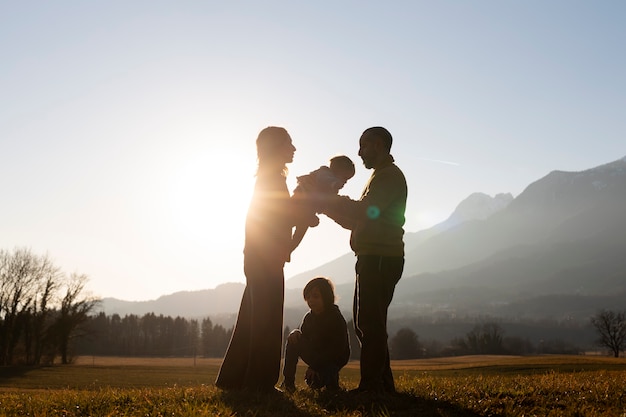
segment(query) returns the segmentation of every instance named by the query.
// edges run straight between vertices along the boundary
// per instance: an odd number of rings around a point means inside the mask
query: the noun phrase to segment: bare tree
[[[41,256],[34,255],[29,249],[19,248],[11,252],[0,250],[0,365],[12,364],[14,351],[20,339],[24,340],[27,363],[37,360],[43,335],[43,326],[48,310],[48,304],[58,284],[60,277],[59,269],[53,265],[47,255]]]
[[[59,300],[58,293],[65,278],[64,274],[53,263],[47,255],[39,256],[24,248],[17,248],[12,251],[0,250],[0,366],[17,363],[40,364],[45,353],[49,361],[53,360],[55,350],[60,346],[63,358],[67,361],[67,351],[69,340],[74,334],[79,325],[83,322],[98,300],[94,298],[79,298],[87,278],[82,275],[74,275],[68,280],[66,295]]]
[[[13,351],[18,341],[21,329],[18,325],[18,318],[22,312],[26,311],[30,303],[32,277],[30,273],[33,267],[33,258],[28,250],[17,249],[12,253],[5,251],[0,251],[0,313],[2,320],[0,330],[0,365],[12,364]]]
[[[467,346],[470,352],[476,354],[498,354],[503,352],[503,338],[504,332],[501,326],[496,323],[491,322],[475,326],[466,336],[466,340]]]
[[[27,347],[27,354],[30,355],[32,341],[32,359],[27,357],[27,363],[40,364],[44,350],[48,328],[50,324],[51,310],[50,306],[59,287],[62,279],[62,275],[59,268],[55,267],[47,257],[43,257],[41,261],[37,275],[36,295],[33,301],[31,314],[32,318],[32,337],[26,339]]]
[[[66,286],[66,291],[61,301],[59,315],[52,330],[57,339],[62,363],[65,364],[69,363],[69,349],[73,338],[81,335],[78,332],[80,325],[88,319],[88,315],[99,302],[99,299],[87,296],[81,299],[81,296],[87,281],[87,275],[82,275],[72,274]]]
[[[619,357],[619,353],[626,348],[626,313],[622,312],[616,312],[608,310],[602,310],[591,318],[591,322],[600,336],[597,342],[599,345],[607,348],[612,352],[615,358]]]

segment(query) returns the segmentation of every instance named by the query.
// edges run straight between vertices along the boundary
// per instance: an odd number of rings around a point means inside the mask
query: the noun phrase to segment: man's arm
[[[333,196],[329,197],[323,213],[345,228],[353,230],[357,222],[370,219],[375,219],[378,214],[388,209],[395,199],[400,191],[397,177],[393,175],[393,171],[384,170],[376,173],[371,179],[361,200],[356,201],[344,196]]]
[[[349,230],[353,230],[355,228],[357,221],[353,216],[350,216],[350,211],[346,209],[346,203],[349,202],[358,203],[346,196],[331,195],[326,200],[322,213],[330,218],[342,227]]]

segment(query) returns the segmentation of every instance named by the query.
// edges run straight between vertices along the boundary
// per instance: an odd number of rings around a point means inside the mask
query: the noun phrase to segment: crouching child
[[[305,380],[308,386],[315,389],[324,388],[334,390],[339,388],[339,370],[346,365],[350,356],[350,348],[346,322],[335,301],[334,288],[332,283],[329,279],[322,277],[317,277],[308,282],[303,291],[303,296],[310,309],[306,314],[299,328],[292,331],[289,335],[286,342],[283,373],[284,379],[281,387],[290,392],[295,391],[295,377],[298,360],[302,359],[308,366],[305,376]]]

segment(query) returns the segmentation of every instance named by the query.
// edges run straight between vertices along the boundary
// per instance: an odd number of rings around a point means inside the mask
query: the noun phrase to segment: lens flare
[[[369,219],[377,219],[380,215],[380,209],[376,206],[369,206],[367,209],[366,213]]]

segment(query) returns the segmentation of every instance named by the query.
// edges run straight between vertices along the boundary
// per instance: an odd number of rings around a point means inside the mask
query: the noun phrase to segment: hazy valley
[[[527,186],[521,194],[514,198],[509,194],[499,194],[492,197],[477,192],[462,201],[447,220],[427,230],[406,234],[406,266],[390,309],[390,319],[398,323],[408,317],[495,317],[508,320],[573,320],[582,323],[601,308],[623,310],[626,305],[626,157],[616,161],[580,172],[554,171]],[[148,312],[173,316],[200,317],[208,316],[227,325],[234,319],[243,291],[243,284],[230,283],[202,291],[180,292],[143,302],[128,302],[109,298],[102,301],[101,309],[107,314],[144,314]],[[354,254],[347,253],[310,271],[289,278],[286,283],[286,324],[294,326],[305,311],[300,289],[310,278],[321,275],[330,277],[335,283],[341,309],[350,317],[353,287]]]

